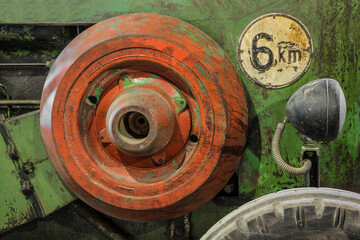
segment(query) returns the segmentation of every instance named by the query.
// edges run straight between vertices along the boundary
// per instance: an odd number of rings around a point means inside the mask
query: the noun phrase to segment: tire
[[[360,239],[360,194],[337,189],[325,188],[297,188],[270,194],[254,200],[244,205],[230,213],[219,221],[211,228],[207,232],[200,240],[213,239],[243,239],[247,240],[268,239],[278,239],[287,240],[291,239],[302,240],[309,239],[318,240],[349,239]]]

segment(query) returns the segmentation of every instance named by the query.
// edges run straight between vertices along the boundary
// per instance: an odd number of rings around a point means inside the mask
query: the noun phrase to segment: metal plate
[[[256,19],[247,26],[240,38],[237,51],[238,57],[242,70],[251,80],[260,85],[267,88],[279,88],[289,85],[299,79],[305,73],[309,66],[312,58],[313,46],[309,32],[299,20],[287,15],[276,13],[261,16]]]

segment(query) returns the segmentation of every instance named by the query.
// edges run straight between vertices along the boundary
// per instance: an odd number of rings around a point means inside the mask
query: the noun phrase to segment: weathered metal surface
[[[0,161],[0,181],[1,185],[0,190],[1,190],[0,205],[0,232],[3,232],[9,230],[36,218],[36,215],[32,208],[31,204],[25,197],[21,190],[20,179],[17,169],[12,160],[9,156],[7,146],[3,138],[0,138],[0,154],[1,152]]]
[[[53,239],[68,239],[87,240],[91,240],[106,239],[104,235],[80,216],[71,204],[52,214],[50,217],[43,221],[34,221],[19,227],[9,232],[7,232],[1,235],[1,240],[24,240]]]
[[[27,174],[33,187],[36,199],[41,209],[41,218],[49,214],[73,201],[76,197],[71,193],[67,189],[62,183],[51,165],[41,140],[41,135],[39,121],[39,110],[29,114],[25,114],[4,122],[6,128],[19,156],[21,167]],[[3,197],[0,198],[3,204],[0,204],[2,216],[0,218],[0,231],[5,231],[34,219],[40,216],[37,216],[33,207],[32,199],[27,199],[22,191],[21,180],[13,162],[7,154],[7,150],[2,152],[6,155],[1,158],[2,164],[1,170],[2,183],[0,189]],[[0,144],[2,148],[6,148],[6,144]]]
[[[76,1],[79,7],[73,7],[72,2],[52,1],[60,6],[54,9],[51,2],[46,2],[33,0],[28,2],[18,1],[1,1],[2,11],[1,23],[50,23],[69,24],[94,23],[110,17],[132,12],[142,12],[159,13],[172,16],[188,22],[205,32],[217,42],[225,51],[235,64],[236,62],[236,49],[239,37],[248,24],[262,15],[273,12],[289,14],[300,20],[308,29],[314,44],[314,54],[311,66],[305,75],[293,85],[282,89],[272,90],[266,90],[254,85],[242,72],[238,63],[236,67],[247,89],[250,108],[251,128],[249,132],[250,137],[241,166],[242,174],[239,178],[240,182],[240,193],[251,199],[285,187],[301,186],[298,179],[279,173],[269,153],[269,148],[274,129],[277,123],[283,119],[284,109],[287,100],[295,90],[304,84],[320,77],[330,77],[339,80],[345,92],[348,114],[343,131],[339,139],[326,148],[322,148],[322,181],[324,186],[336,187],[359,191],[358,137],[360,132],[359,121],[359,101],[358,92],[359,86],[356,80],[359,76],[359,32],[357,31],[359,19],[359,4],[357,0],[293,1],[284,0],[278,1],[269,1],[265,0],[247,1],[232,0],[228,1],[189,1],[179,0],[168,2],[157,0],[148,1],[147,4],[129,1],[107,1],[106,4],[99,0],[84,1],[80,0]],[[284,132],[284,143],[292,142],[291,146],[282,144],[287,155],[293,159],[297,157],[302,143],[297,138],[295,131],[289,128]],[[333,160],[333,156],[347,156],[341,158],[341,162]],[[341,164],[340,171],[335,171]]]
[[[40,105],[40,100],[0,100],[0,105]]]
[[[68,1],[52,1],[59,7],[54,8],[51,1],[1,1],[1,23],[55,23],[75,25],[81,23],[94,23],[111,17],[134,12],[158,13],[175,17],[190,23],[209,35],[222,47],[235,65],[246,88],[249,111],[249,127],[247,145],[237,171],[239,175],[239,201],[231,201],[227,198],[216,198],[192,214],[192,238],[199,239],[214,223],[248,199],[252,199],[282,189],[302,186],[301,177],[296,177],[280,172],[271,156],[270,149],[273,133],[278,122],[282,121],[285,115],[285,105],[289,97],[300,87],[306,83],[319,78],[326,77],[337,79],[344,90],[347,103],[347,116],[343,130],[338,139],[326,147],[320,146],[320,156],[321,185],[360,192],[359,140],[360,132],[360,110],[359,87],[360,69],[359,38],[360,6],[357,0],[292,1],[288,0],[266,0],[244,1],[237,0],[221,1],[195,1],[177,0],[173,1],[151,0],[146,3],[138,1],[119,1],[77,0],[76,7]],[[297,82],[285,88],[270,90],[259,87],[246,77],[237,62],[236,49],[241,33],[253,20],[265,14],[273,12],[288,14],[300,20],[307,28],[313,40],[314,47],[312,63],[308,70]],[[77,231],[78,227],[70,228],[73,224],[67,217],[61,225],[58,220],[49,222],[50,226],[40,222],[37,229],[28,230],[30,234],[25,234],[29,240],[53,237],[66,239],[75,234],[80,239],[85,237]],[[140,223],[121,221],[118,226],[126,230],[130,236],[138,236],[138,239],[162,239],[167,237],[165,222],[154,222]],[[290,164],[300,166],[301,143],[295,130],[290,126],[285,130],[280,146],[284,157],[290,160]],[[9,88],[17,94],[18,85],[23,87],[25,80],[31,83],[36,83],[45,76],[18,69],[11,76],[8,72],[1,71],[1,81],[9,75]],[[23,231],[8,236],[7,239],[22,239]],[[14,48],[11,57],[16,57],[17,52]],[[23,79],[16,82],[18,72]],[[84,224],[81,231],[88,232]],[[63,49],[55,47],[58,53]],[[9,55],[1,53],[0,57]],[[63,36],[58,37],[71,40]]]
[[[252,80],[261,86],[268,88],[278,88],[287,86],[300,78],[305,73],[309,66],[312,58],[313,44],[309,32],[301,22],[291,16],[277,13],[262,16],[254,20],[243,32],[240,38],[237,51],[240,64],[242,71]]]
[[[107,239],[112,240],[123,240],[127,239],[111,221],[111,220],[107,219],[102,215],[98,212],[97,212],[93,209],[89,208],[86,204],[80,201],[76,201],[72,205],[76,213],[89,223],[93,228],[97,230],[104,235]]]
[[[78,33],[84,29],[82,26],[53,26],[5,25],[0,25],[0,82],[7,87],[9,94],[12,99],[35,99],[40,100],[43,86],[51,64],[68,42],[74,38]],[[15,116],[29,111],[30,106],[26,110],[25,108],[19,109],[15,106],[17,109],[13,108],[12,115]],[[30,111],[38,109],[40,107],[34,106]],[[4,93],[0,91],[0,97]],[[0,12],[2,13],[2,6]]]
[[[82,33],[64,49],[50,71],[43,90],[40,121],[43,139],[50,158],[59,175],[69,188],[85,202],[104,213],[123,219],[144,221],[168,219],[178,217],[203,205],[218,193],[230,178],[239,163],[245,144],[247,124],[247,111],[245,95],[239,78],[232,64],[219,46],[206,35],[189,24],[173,18],[154,14],[131,14],[110,19],[93,26]],[[143,115],[149,123],[150,129],[147,136],[136,139],[122,134],[121,116],[134,113]],[[110,153],[98,136],[105,126],[111,142],[117,147],[116,152]],[[152,138],[167,138],[161,135],[172,133],[177,146],[167,151],[168,145]],[[118,83],[120,81],[129,81],[129,78],[138,79],[135,86]],[[156,150],[158,162],[151,163],[153,154],[152,147]],[[132,164],[128,164],[129,154],[136,155]],[[165,152],[160,152],[157,145],[148,144],[161,144]],[[158,101],[162,105],[156,106],[154,95],[157,95]],[[186,104],[187,108],[182,111],[177,111],[182,105]],[[151,72],[156,76],[147,76],[143,72]],[[141,162],[149,162],[153,165],[142,165]],[[120,77],[125,73],[129,73],[129,77]],[[142,159],[135,153],[141,151]],[[106,120],[99,124],[106,114]],[[166,163],[161,165],[160,158]],[[171,123],[177,118],[177,124]],[[118,131],[115,126],[120,124]],[[165,112],[155,113],[161,110]]]

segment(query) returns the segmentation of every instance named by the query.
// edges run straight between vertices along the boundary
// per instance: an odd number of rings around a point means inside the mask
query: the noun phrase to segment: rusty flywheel
[[[241,82],[234,67],[222,49],[204,33],[189,24],[170,17],[153,14],[131,14],[105,20],[87,29],[74,39],[62,52],[54,64],[46,80],[42,96],[40,121],[44,144],[53,165],[60,177],[70,190],[86,203],[102,212],[121,219],[144,221],[169,219],[183,215],[203,205],[217,194],[231,177],[240,160],[245,145],[247,124],[247,110],[245,96]]]

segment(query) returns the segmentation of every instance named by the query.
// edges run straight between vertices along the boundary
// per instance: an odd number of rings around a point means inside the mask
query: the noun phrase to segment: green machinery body
[[[46,66],[51,64],[65,46],[82,30],[102,20],[115,16],[132,13],[156,13],[178,18],[195,26],[214,39],[227,54],[235,66],[246,90],[249,113],[249,123],[247,143],[241,162],[236,171],[236,190],[229,194],[225,190],[204,206],[190,214],[191,235],[192,239],[198,239],[215,223],[221,218],[244,203],[269,193],[303,186],[301,177],[291,175],[281,171],[276,165],[271,155],[271,142],[277,123],[283,121],[286,102],[299,87],[315,79],[327,77],[337,79],[344,90],[347,103],[347,115],[343,129],[338,139],[325,147],[319,147],[321,159],[319,163],[321,186],[343,189],[360,193],[360,118],[360,3],[356,0],[293,1],[289,0],[270,1],[260,0],[252,1],[228,0],[182,0],[170,1],[158,0],[138,1],[94,0],[42,1],[38,0],[14,1],[1,1],[0,8],[0,82],[7,87],[7,92],[14,98],[39,100],[42,85],[48,70]],[[19,171],[19,164],[29,164],[34,167],[29,176],[38,198],[42,200],[40,212],[45,218],[25,225],[0,235],[0,240],[19,239],[102,239],[103,235],[92,228],[67,205],[76,200],[75,196],[63,185],[52,166],[44,148],[40,131],[38,110],[21,115],[21,109],[10,107],[15,116],[1,122],[0,154],[0,231],[21,225],[35,218],[34,207],[31,199],[26,199],[22,191],[23,186],[19,183],[23,180]],[[300,79],[287,87],[276,89],[267,89],[259,86],[250,80],[241,70],[236,51],[240,36],[247,25],[257,18],[268,13],[285,13],[297,18],[307,27],[313,42],[313,53],[310,67]],[[169,221],[141,223],[113,220],[114,224],[126,235],[135,239],[169,239]],[[285,130],[280,144],[283,157],[298,167],[302,144],[294,127],[289,127]],[[42,71],[24,70],[25,66],[13,66],[7,63],[24,63],[43,63],[38,66]],[[19,160],[12,159],[8,153],[15,148],[19,155]],[[36,29],[41,25],[46,33],[43,37]],[[23,96],[18,98],[15,93],[21,89]],[[22,87],[22,82],[34,82],[25,86],[27,90]],[[36,110],[38,101],[32,107]]]

